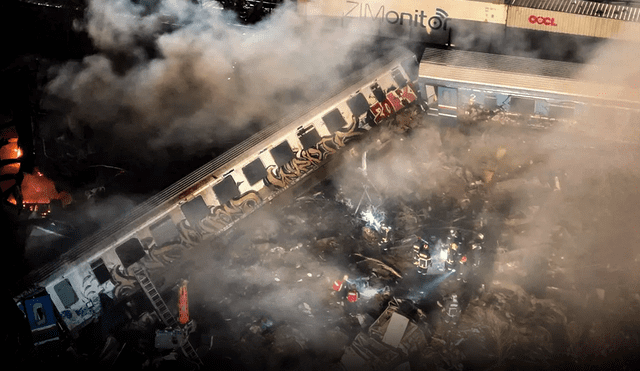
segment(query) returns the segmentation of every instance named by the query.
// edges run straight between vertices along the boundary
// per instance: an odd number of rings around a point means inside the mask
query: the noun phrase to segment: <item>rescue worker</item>
[[[348,280],[348,275],[344,275],[346,276],[343,276],[342,280],[335,280],[332,287],[335,291],[340,292],[344,287],[345,282]]]
[[[442,310],[444,314],[444,320],[446,323],[450,323],[454,324],[457,323],[460,317],[460,310],[459,303],[457,299],[457,294],[453,294],[445,299],[445,304]]]
[[[468,269],[467,264],[467,259],[466,255],[463,255],[458,262],[458,271],[457,276],[458,274],[457,280],[462,281],[466,284],[466,277]]]
[[[413,246],[414,250],[414,263],[418,268],[418,274],[426,274],[428,269],[432,264],[431,254],[428,243],[420,238],[421,241],[417,241],[419,242]]]
[[[449,245],[449,250],[447,255],[447,259],[445,263],[446,266],[448,270],[455,269],[461,259],[460,255],[461,255],[460,249],[458,243],[452,241]]]

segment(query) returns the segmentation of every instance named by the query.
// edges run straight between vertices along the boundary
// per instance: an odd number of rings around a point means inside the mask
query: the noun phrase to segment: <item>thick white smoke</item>
[[[87,12],[85,29],[98,51],[79,62],[69,62],[60,68],[47,88],[51,96],[66,103],[71,115],[84,127],[97,134],[94,138],[119,146],[122,151],[149,158],[150,149],[156,157],[167,147],[179,147],[190,153],[248,136],[250,131],[273,122],[300,103],[314,99],[340,83],[345,67],[356,58],[355,53],[370,42],[365,30],[354,32],[342,27],[331,27],[324,20],[298,15],[294,4],[286,3],[266,19],[254,26],[238,26],[232,13],[187,2],[160,1],[152,8],[134,4],[128,0],[90,0]]]

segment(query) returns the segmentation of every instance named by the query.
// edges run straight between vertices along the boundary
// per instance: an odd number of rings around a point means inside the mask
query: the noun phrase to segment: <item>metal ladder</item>
[[[136,266],[133,270],[135,277],[148,298],[151,302],[156,312],[167,327],[175,328],[179,327],[178,323],[172,314],[145,270],[141,266]],[[202,366],[203,364],[189,340],[187,340],[182,347],[183,352],[191,359],[196,362],[198,366]]]

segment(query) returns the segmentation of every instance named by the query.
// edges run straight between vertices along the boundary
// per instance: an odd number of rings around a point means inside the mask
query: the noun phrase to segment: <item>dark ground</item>
[[[420,278],[415,274],[409,261],[383,254],[361,240],[361,226],[345,205],[335,200],[340,188],[325,184],[320,198],[303,199],[274,216],[280,232],[270,234],[274,227],[269,225],[255,231],[268,236],[231,235],[214,248],[213,271],[206,260],[197,264],[193,279],[192,314],[201,327],[193,337],[194,346],[201,346],[205,363],[219,369],[276,369],[317,368],[336,362],[341,350],[360,329],[349,313],[361,310],[374,318],[384,309],[385,298],[367,308],[337,308],[329,303],[337,300],[329,289],[331,281],[347,271],[364,275],[371,273],[352,254],[358,252],[390,261],[394,267],[407,263],[407,277],[400,282],[384,281],[404,296]],[[635,369],[639,352],[637,286],[622,280],[607,267],[584,269],[602,278],[602,287],[606,288],[605,301],[597,299],[591,287],[565,285],[558,268],[545,261],[537,263],[538,270],[530,275],[545,285],[531,285],[531,280],[512,280],[506,263],[522,262],[490,249],[477,280],[463,288],[465,312],[456,329],[437,322],[437,301],[449,290],[459,290],[457,284],[443,285],[443,292],[417,304],[433,318],[429,322],[430,342],[417,369],[456,369],[460,363],[467,369]],[[93,51],[89,39],[72,31],[72,20],[82,14],[73,8],[45,9],[17,1],[7,1],[0,6],[4,51],[1,63],[3,90],[8,98],[0,104],[4,127],[14,125],[20,133],[21,147],[25,149],[24,170],[37,165],[63,189],[82,196],[87,184],[95,184],[98,179],[109,184],[109,192],[129,194],[132,198],[162,189],[209,159],[211,154],[182,160],[179,152],[174,153],[172,163],[157,163],[151,168],[144,163],[126,162],[116,154],[111,154],[109,165],[126,168],[124,173],[91,167],[105,163],[105,158],[68,153],[42,143],[67,133],[52,133],[46,124],[62,119],[60,115],[40,110],[40,87],[46,79],[48,67],[70,59],[77,59]],[[111,319],[89,328],[79,356],[60,351],[53,360],[66,367],[93,368],[102,361],[105,369],[112,368],[108,358],[100,357],[105,334],[111,332],[120,345],[127,343],[118,367],[139,369],[150,354],[157,355],[150,344],[149,327],[113,327],[127,318],[126,313],[141,313],[148,309],[142,304],[137,308],[114,307]],[[12,211],[0,214],[5,261],[10,262],[3,271],[5,283],[29,269],[25,262],[25,228]],[[26,367],[34,365],[29,349],[28,329],[7,291],[3,299],[12,319],[4,325],[2,348],[5,361],[18,360]],[[513,211],[507,198],[492,199],[493,230],[486,231],[488,244],[508,241],[527,226],[505,227],[501,224]],[[290,314],[290,323],[276,321],[275,332],[254,333],[249,326],[257,323],[266,312],[275,317]],[[404,205],[416,212],[427,204],[451,198],[426,199],[415,196]],[[297,280],[309,278],[296,265],[301,263],[314,276],[302,291],[296,291]],[[584,306],[566,299],[577,292],[590,299]],[[59,147],[77,150],[83,138],[73,138]],[[399,203],[388,203],[391,217],[400,218]],[[618,173],[610,181],[635,183],[634,179]],[[558,237],[559,245],[566,244],[566,233],[577,233],[568,225],[564,236]],[[585,308],[596,309],[597,317],[583,315]],[[304,303],[308,304],[314,319],[310,324]],[[504,268],[502,276],[494,271],[495,263]],[[287,278],[274,282],[274,271]],[[295,292],[295,298],[289,300],[282,292]],[[477,293],[483,282],[488,286],[485,292]],[[445,208],[437,219],[448,219]],[[283,312],[278,300],[293,312]],[[321,225],[310,231],[305,224]],[[210,292],[211,282],[216,282],[217,289]],[[84,234],[98,226],[89,225]],[[211,152],[220,152],[225,148],[213,148]],[[603,214],[602,218],[622,222]],[[616,201],[616,195],[608,195],[610,200]]]

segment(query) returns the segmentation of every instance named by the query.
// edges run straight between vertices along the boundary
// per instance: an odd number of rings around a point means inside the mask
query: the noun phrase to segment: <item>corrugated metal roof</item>
[[[555,11],[590,16],[620,20],[634,22],[640,22],[640,8],[611,4],[599,3],[590,1],[568,0],[508,0],[506,5],[535,9]]]

